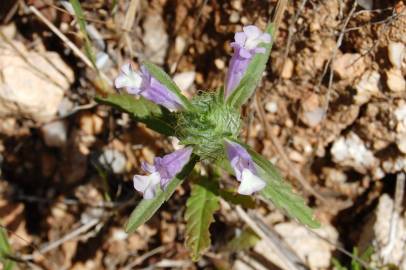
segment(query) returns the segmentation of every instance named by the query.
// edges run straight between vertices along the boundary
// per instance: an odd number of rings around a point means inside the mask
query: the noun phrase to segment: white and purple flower
[[[170,182],[183,168],[189,161],[192,153],[192,147],[186,147],[176,151],[163,157],[155,157],[153,165],[147,163],[143,163],[142,166],[143,170],[151,174],[146,176],[140,175],[135,175],[133,179],[134,188],[139,192],[143,194],[144,199],[151,199],[155,197],[159,184],[164,191]]]
[[[179,98],[173,93],[152,76],[144,66],[141,66],[140,72],[135,72],[132,67],[129,63],[122,66],[120,75],[116,78],[115,83],[115,88],[126,88],[127,92],[134,95],[140,95],[149,100],[155,103],[163,106],[171,110],[175,110],[183,108],[182,104]]]
[[[243,195],[250,195],[255,192],[262,190],[266,186],[266,182],[259,177],[253,161],[246,149],[237,143],[226,140],[225,143],[227,155],[236,177],[239,182],[241,182],[237,192]]]
[[[243,27],[243,32],[237,32],[234,37],[235,41],[230,44],[234,49],[234,53],[230,61],[229,67],[226,79],[225,88],[225,94],[227,98],[237,86],[240,82],[250,62],[254,56],[258,53],[265,53],[266,49],[259,46],[262,43],[271,43],[271,37],[268,33],[264,33],[257,27],[253,25]]]

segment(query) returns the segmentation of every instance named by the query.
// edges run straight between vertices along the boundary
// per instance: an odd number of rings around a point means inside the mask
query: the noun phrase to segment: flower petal
[[[235,32],[234,38],[235,42],[233,43],[240,45],[242,47],[243,47],[245,42],[247,38],[247,35],[243,32],[237,32],[236,34]]]
[[[161,178],[158,172],[156,172],[146,176],[138,175],[134,175],[133,180],[133,184],[135,189],[139,192],[143,194],[144,199],[152,199],[155,195]]]
[[[261,31],[257,26],[253,25],[250,25],[243,27],[243,30],[246,35],[248,38],[249,39],[255,39],[257,38],[261,35]]]
[[[124,64],[121,69],[121,73],[115,80],[115,87],[117,88],[121,88],[125,87],[130,93],[134,94],[138,94],[143,81],[143,78],[137,72],[133,71],[130,65],[131,64]]]
[[[184,148],[173,152],[173,153],[166,155],[162,158],[155,158],[155,166],[161,176],[161,186],[164,190],[169,183],[183,168],[189,161],[192,153],[193,149],[192,147],[186,147]]]
[[[262,190],[266,185],[266,182],[254,174],[248,169],[244,169],[242,173],[242,180],[240,185],[238,189],[238,193],[244,195],[250,195],[255,192]]]

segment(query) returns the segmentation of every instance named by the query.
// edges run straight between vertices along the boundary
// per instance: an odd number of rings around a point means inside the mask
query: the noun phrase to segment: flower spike
[[[230,141],[226,140],[225,143],[227,155],[231,165],[235,173],[237,180],[241,183],[238,189],[237,193],[244,195],[250,195],[255,192],[262,190],[266,186],[266,182],[259,177],[255,168],[254,163],[247,150],[237,143]]]
[[[230,44],[234,49],[234,53],[231,59],[226,79],[225,88],[225,97],[227,98],[233,91],[237,87],[245,73],[246,70],[253,57],[258,53],[265,53],[266,49],[259,46],[262,43],[271,43],[271,37],[268,33],[264,33],[257,27],[253,25],[243,27],[243,32],[237,32],[234,37],[235,41]]]
[[[134,188],[139,192],[143,194],[144,199],[152,199],[156,194],[159,184],[164,191],[170,182],[183,168],[189,161],[192,153],[192,147],[186,147],[176,151],[163,157],[155,157],[153,165],[147,163],[143,163],[142,166],[143,170],[151,174],[147,176],[135,175],[133,179],[134,184]]]
[[[141,66],[140,72],[135,72],[132,67],[129,63],[122,66],[120,75],[116,78],[115,83],[115,88],[126,88],[127,92],[134,95],[140,95],[149,100],[155,103],[163,106],[171,110],[177,110],[183,108],[182,104],[179,98],[152,76],[144,66]]]

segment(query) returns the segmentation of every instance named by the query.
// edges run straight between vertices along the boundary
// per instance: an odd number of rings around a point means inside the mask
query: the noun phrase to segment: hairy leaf
[[[148,221],[162,205],[166,201],[170,198],[176,189],[182,182],[185,177],[192,171],[198,159],[196,156],[193,156],[191,160],[183,169],[170,183],[167,187],[165,191],[159,190],[156,195],[153,199],[143,199],[136,207],[133,211],[127,223],[126,227],[126,231],[129,233],[133,232],[141,225]]]
[[[267,27],[265,32],[270,34],[273,38],[271,43],[267,44],[263,43],[263,46],[266,50],[266,52],[262,54],[256,54],[251,61],[240,83],[237,87],[227,99],[228,104],[237,108],[244,104],[250,98],[254,92],[257,85],[262,77],[263,72],[266,68],[266,64],[268,60],[275,37],[273,37],[274,29],[273,23],[269,23]]]
[[[143,64],[147,69],[153,77],[166,87],[179,98],[182,103],[183,106],[187,109],[193,109],[193,106],[188,99],[184,96],[179,88],[166,72],[163,69],[156,65],[148,61],[144,61]]]
[[[7,234],[5,230],[5,229],[0,227],[0,262],[3,266],[3,268],[1,269],[7,270],[11,270],[14,268],[15,264],[14,262],[8,259],[7,258],[8,255],[11,254],[11,249],[10,245],[8,241]]]
[[[170,112],[164,108],[159,106],[154,103],[149,101],[142,97],[138,99],[134,98],[134,96],[125,93],[123,94],[110,94],[105,97],[97,97],[96,100],[101,103],[110,105],[128,113],[137,120],[146,124],[150,128],[162,134],[170,136],[174,134],[173,124],[175,120],[173,118]]]
[[[211,245],[209,228],[213,220],[213,213],[219,209],[219,198],[216,194],[217,192],[217,187],[216,182],[203,179],[198,183],[193,185],[191,194],[187,202],[185,215],[186,225],[186,246],[191,251],[192,259],[196,261],[200,258],[201,254]]]

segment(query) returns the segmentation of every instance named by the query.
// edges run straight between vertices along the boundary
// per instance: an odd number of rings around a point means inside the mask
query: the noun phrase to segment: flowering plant
[[[197,162],[218,166],[234,174],[239,184],[231,202],[240,203],[248,196],[258,193],[291,216],[309,227],[319,227],[318,223],[313,217],[311,209],[306,206],[302,198],[291,191],[290,185],[285,182],[271,163],[239,140],[239,136],[242,126],[240,110],[242,105],[252,96],[265,68],[272,45],[273,24],[270,24],[264,32],[252,25],[243,27],[243,31],[235,34],[235,40],[231,44],[234,50],[230,63],[224,87],[215,92],[204,92],[188,100],[167,74],[157,66],[147,61],[143,63],[139,72],[135,71],[130,64],[124,65],[115,81],[116,88],[125,88],[128,94],[115,94],[105,97],[100,101],[116,106],[133,115],[135,119],[144,123],[150,128],[165,135],[177,137],[183,148],[161,157],[156,157],[153,164],[143,163],[142,168],[148,175],[135,175],[133,179],[135,189],[144,197],[132,213],[127,225],[127,231],[133,231],[150,218],[192,171]],[[218,210],[220,197],[227,199],[216,177],[201,177],[201,180],[192,182],[192,191],[187,203],[186,216],[186,243],[192,253],[193,258],[197,259],[210,243],[209,226],[213,219],[214,212]]]

